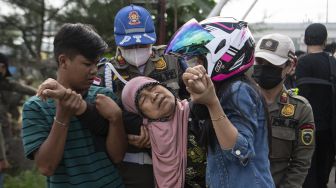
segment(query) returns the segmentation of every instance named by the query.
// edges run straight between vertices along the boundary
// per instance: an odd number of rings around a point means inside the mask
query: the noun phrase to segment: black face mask
[[[283,80],[282,75],[282,70],[284,69],[275,66],[269,65],[254,65],[254,70],[252,76],[257,83],[259,84],[259,86],[266,90],[274,88],[276,86]]]

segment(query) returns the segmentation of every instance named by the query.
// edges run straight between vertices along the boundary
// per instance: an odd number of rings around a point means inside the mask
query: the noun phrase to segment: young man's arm
[[[102,116],[109,121],[109,125],[107,137],[106,142],[107,151],[110,157],[114,163],[118,163],[122,161],[127,148],[127,140],[122,118],[122,112],[120,108],[111,98],[101,94],[98,94],[96,98],[96,105],[97,109]]]
[[[38,169],[44,176],[49,176],[53,175],[54,171],[58,166],[63,156],[68,130],[69,125],[70,127],[70,118],[77,113],[82,113],[86,107],[86,103],[82,99],[80,95],[69,89],[68,88],[62,99],[56,101],[56,113],[49,135],[36,152],[35,151],[34,158]]]
[[[82,126],[88,128],[92,134],[99,136],[101,136],[106,137],[108,133],[109,123],[104,117],[100,115],[94,104],[91,104],[87,103],[87,107],[84,113],[81,114],[77,116]]]
[[[108,97],[98,94],[96,99],[101,99],[104,106],[103,109],[106,111],[100,110],[104,113],[98,112],[89,104],[80,98],[84,108],[77,108],[74,115],[75,115],[87,118],[88,122],[82,119],[81,122],[85,124],[89,128],[95,132],[99,132],[103,134],[107,134],[106,144],[108,152],[111,158],[115,163],[120,162],[123,158],[126,149],[125,142],[125,133],[123,124],[121,116],[121,111],[119,106],[111,99],[116,96],[112,93],[105,91],[112,96]],[[53,98],[58,99],[63,98],[64,90],[56,80],[49,79],[40,86],[37,94],[43,98]],[[96,127],[100,128],[98,127],[101,126],[102,130],[97,130]],[[97,143],[103,145],[105,143]]]

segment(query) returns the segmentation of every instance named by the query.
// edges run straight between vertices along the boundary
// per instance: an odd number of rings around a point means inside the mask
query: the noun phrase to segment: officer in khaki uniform
[[[186,68],[185,64],[178,60],[176,56],[169,55],[165,55],[164,52],[166,45],[162,45],[158,46],[151,46],[151,52],[149,59],[144,63],[143,67],[140,68],[130,64],[125,60],[118,49],[115,57],[114,57],[108,62],[112,64],[110,66],[104,58],[102,62],[98,63],[99,70],[98,71],[98,77],[94,83],[98,85],[111,88],[119,97],[123,88],[125,84],[124,81],[127,81],[137,76],[147,76],[155,79],[161,82],[166,84],[166,86],[174,90],[180,97],[185,98],[187,94],[186,90],[180,87],[181,84],[184,84],[179,80],[182,74]],[[114,68],[118,73],[113,72]]]
[[[11,106],[13,100],[17,99],[16,95],[33,95],[37,92],[34,88],[27,86],[21,84],[11,79],[11,74],[8,68],[8,58],[4,54],[0,53],[0,187],[4,186],[3,185],[3,178],[4,176],[3,171],[10,166],[6,158],[6,149],[7,151],[6,145],[8,145],[8,141],[12,140],[12,133],[11,120],[11,116],[9,113],[11,109],[9,108],[13,107],[17,108],[17,106]]]
[[[156,36],[154,24],[150,14],[147,10],[142,7],[134,5],[124,7],[120,10],[115,17],[114,24],[114,33],[117,50],[115,57],[110,60],[102,60],[98,65],[98,73],[93,84],[110,88],[120,97],[123,87],[128,80],[137,76],[147,76],[155,79],[165,84],[175,92],[179,97],[186,98],[187,93],[180,78],[186,67],[185,63],[179,60],[174,56],[164,54],[165,46],[152,46],[156,41]],[[126,187],[155,187],[152,163],[149,150],[150,145],[148,133],[146,133],[145,129],[142,125],[142,118],[128,112],[123,112],[124,119],[124,123],[128,137],[129,145],[123,161],[119,166],[119,171],[124,183]],[[96,133],[100,131],[94,130],[90,130]]]
[[[24,85],[12,79],[11,78],[12,75],[11,74],[9,71],[8,67],[9,67],[8,63],[8,59],[4,54],[0,53],[0,91],[16,92],[19,93],[26,95],[35,95],[36,93],[36,89],[29,86]]]
[[[295,90],[287,90],[283,84],[286,77],[293,68],[296,61],[294,53],[295,49],[292,40],[287,36],[279,34],[272,34],[262,37],[258,42],[255,54],[256,59],[253,74],[252,76],[261,88],[262,93],[267,103],[270,118],[271,130],[271,144],[270,155],[271,171],[276,187],[283,188],[301,188],[309,169],[314,148],[314,136],[315,128],[312,109],[308,101],[303,97],[296,94]]]
[[[0,124],[4,133],[4,137],[6,141],[7,140],[12,137],[12,130],[11,132],[12,127],[10,127],[11,117],[14,115],[18,115],[16,114],[10,114],[10,112],[16,112],[17,110],[18,109],[13,109],[11,108],[16,108],[18,107],[14,104],[18,104],[18,100],[20,100],[22,95],[27,95],[31,96],[36,94],[36,89],[32,87],[25,85],[22,84],[12,79],[12,76],[8,68],[9,67],[8,62],[9,64],[8,59],[4,54],[0,53]]]

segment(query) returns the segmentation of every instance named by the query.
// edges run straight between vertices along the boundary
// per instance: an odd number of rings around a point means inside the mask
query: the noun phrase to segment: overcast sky
[[[328,22],[332,22],[336,23],[336,0],[263,0],[258,0],[254,7],[247,17],[246,17],[245,21],[252,23],[259,22],[264,18],[265,22],[306,22],[317,22],[326,23],[327,9],[327,1],[328,1]],[[255,0],[229,0],[222,10],[221,15],[226,16],[236,17],[237,19],[241,19]]]

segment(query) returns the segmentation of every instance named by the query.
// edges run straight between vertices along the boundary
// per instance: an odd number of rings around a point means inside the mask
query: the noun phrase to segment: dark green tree
[[[115,46],[113,34],[114,32],[114,18],[117,12],[123,7],[132,3],[147,8],[152,14],[157,27],[156,31],[159,32],[158,27],[158,11],[159,7],[158,5],[159,1],[149,0],[123,0],[119,1],[113,0],[87,0],[83,1],[78,1],[67,8],[57,19],[59,25],[60,25],[66,22],[80,22],[90,24],[94,26],[99,34],[106,40],[110,47],[112,54],[115,50]],[[204,19],[215,5],[214,0],[166,0],[166,28],[167,32],[166,41],[167,42],[178,27],[182,25],[191,18],[195,18],[200,21]],[[174,28],[174,22],[176,23]]]
[[[62,25],[62,24],[67,22],[74,23],[79,22],[93,25],[97,31],[104,39],[108,44],[110,48],[114,49],[115,47],[114,39],[113,35],[114,31],[114,18],[117,12],[123,7],[127,5],[129,1],[123,0],[99,0],[101,1],[93,0],[86,0],[84,1],[78,1],[71,6],[68,7],[63,13],[63,14],[58,16],[57,19],[58,25]]]
[[[22,58],[30,59],[34,62],[41,62],[41,56],[43,40],[53,36],[53,32],[52,31],[55,17],[59,14],[60,10],[75,0],[64,0],[64,5],[59,8],[54,7],[52,4],[48,4],[46,0],[1,0],[1,2],[6,4],[10,8],[10,13],[7,15],[0,15],[0,20],[1,32],[4,34],[0,40],[4,44],[8,46],[21,51],[14,55],[22,55]],[[20,46],[21,42],[23,45]]]
[[[190,20],[191,18],[195,18],[196,20],[201,21],[207,17],[207,16],[215,5],[215,1],[213,0],[168,0],[167,3],[167,35],[166,39],[168,39],[169,40],[176,30],[186,22]]]

